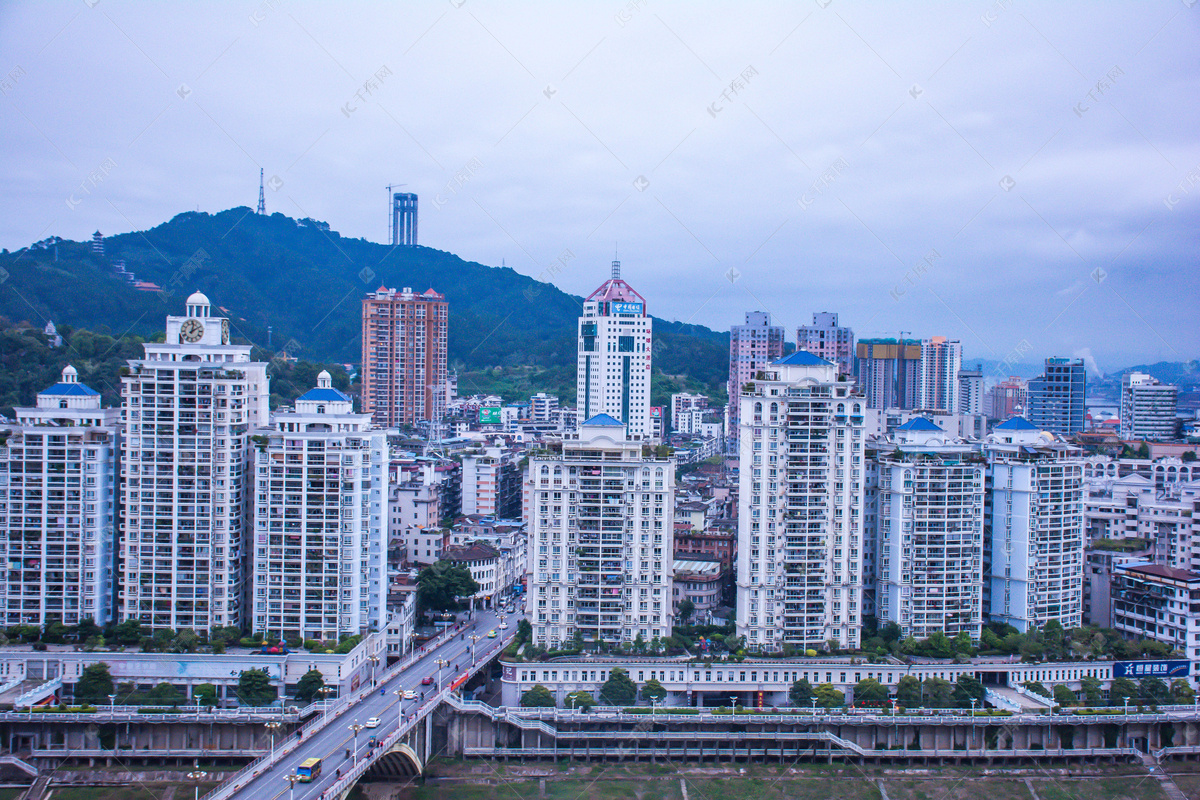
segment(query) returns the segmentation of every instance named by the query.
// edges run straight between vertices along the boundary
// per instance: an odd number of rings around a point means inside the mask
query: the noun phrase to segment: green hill
[[[511,270],[465,261],[450,253],[425,247],[396,247],[342,237],[323,223],[276,214],[261,217],[242,207],[214,214],[188,212],[152,229],[106,237],[104,256],[92,254],[90,244],[65,241],[0,254],[0,317],[41,327],[47,320],[117,337],[128,334],[149,337],[161,332],[165,315],[182,314],[185,297],[199,288],[232,319],[235,340],[267,347],[269,325],[272,345],[315,362],[359,362],[362,295],[382,285],[423,291],[430,287],[445,294],[450,306],[448,351],[464,392],[500,390],[511,399],[531,391],[553,391],[570,400],[574,395],[575,326],[582,300]],[[683,387],[723,396],[728,367],[728,335],[699,326],[655,320],[656,403],[665,401],[665,392]],[[141,281],[157,284],[164,292],[138,291],[113,269],[119,259]],[[597,270],[597,284],[607,272]]]

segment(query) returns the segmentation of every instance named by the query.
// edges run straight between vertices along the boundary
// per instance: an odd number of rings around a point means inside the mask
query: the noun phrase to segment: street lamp
[[[398,709],[398,729],[402,726],[403,720],[403,687],[399,687],[392,692],[398,699],[397,703]]]
[[[737,699],[737,695],[730,695],[731,703],[731,713],[736,715]]]
[[[366,659],[371,662],[371,685],[374,686],[375,684],[375,666],[379,663],[380,659],[378,655],[373,654]]]
[[[322,696],[323,710],[323,720],[327,717],[328,709],[328,695],[336,691],[336,688],[331,686],[326,685],[317,690]]]
[[[293,773],[282,776],[290,785],[290,792],[289,796],[290,800],[294,800],[294,795],[295,783],[300,780],[299,776]]]
[[[437,667],[437,676],[435,688],[435,691],[440,691],[441,686],[440,681],[440,673],[443,667],[448,666],[449,662],[446,659],[438,658],[434,660]]]
[[[353,749],[354,759],[353,763],[357,763],[358,756],[357,745],[357,736],[359,731],[363,729],[366,726],[359,724],[356,719],[354,724],[347,727],[353,732],[354,738]]]
[[[471,642],[471,657],[472,667],[475,663],[475,649],[477,641],[482,638],[480,635],[472,633],[468,638],[469,638]]]
[[[270,761],[274,762],[274,741],[276,732],[282,725],[282,723],[278,721],[271,721],[266,723],[264,727],[269,731],[271,743],[270,757]]]
[[[110,701],[110,715],[115,714],[115,700],[116,694],[109,694],[108,697]]]
[[[812,712],[815,719],[817,711],[816,712],[817,704],[817,700],[814,696],[812,699]]]
[[[195,800],[198,800],[198,796],[199,782],[205,779],[208,775],[208,773],[200,770],[195,770],[186,774],[186,777],[190,780],[195,782],[194,793]]]
[[[975,709],[978,701],[977,698],[971,697],[972,715],[971,713],[972,719],[975,715]]]
[[[1124,716],[1127,717],[1128,711],[1128,707],[1129,697],[1123,698],[1124,706]]]

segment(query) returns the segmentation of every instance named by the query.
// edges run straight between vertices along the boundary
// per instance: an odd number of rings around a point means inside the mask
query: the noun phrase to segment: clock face
[[[198,319],[192,318],[184,321],[180,329],[180,338],[185,342],[192,343],[196,343],[203,337],[204,331],[204,326]]]
[[[230,340],[230,328],[228,319],[222,319],[221,327],[222,337],[222,344],[228,345]]]

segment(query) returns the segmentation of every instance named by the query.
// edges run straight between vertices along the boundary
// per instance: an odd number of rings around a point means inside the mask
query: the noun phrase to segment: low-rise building
[[[471,599],[472,607],[490,608],[504,587],[503,582],[505,578],[502,571],[502,560],[498,549],[484,542],[473,543],[447,549],[443,556],[443,560],[466,567],[470,572],[472,577],[478,585],[478,589]]]
[[[689,622],[697,624],[708,624],[713,611],[724,604],[729,583],[730,570],[719,561],[684,559],[675,559],[674,564],[674,613],[678,619],[681,604],[685,601],[691,601],[693,609]]]
[[[1174,647],[1191,660],[1200,658],[1200,574],[1159,564],[1134,563],[1114,567],[1112,583],[1112,598],[1113,628],[1132,640],[1151,639]]]

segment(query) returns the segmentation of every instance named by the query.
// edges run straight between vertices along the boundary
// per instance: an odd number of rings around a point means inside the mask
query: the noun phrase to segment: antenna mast
[[[265,215],[265,200],[263,178],[264,172],[262,168],[260,168],[260,186],[257,209],[257,214],[261,215]]]

